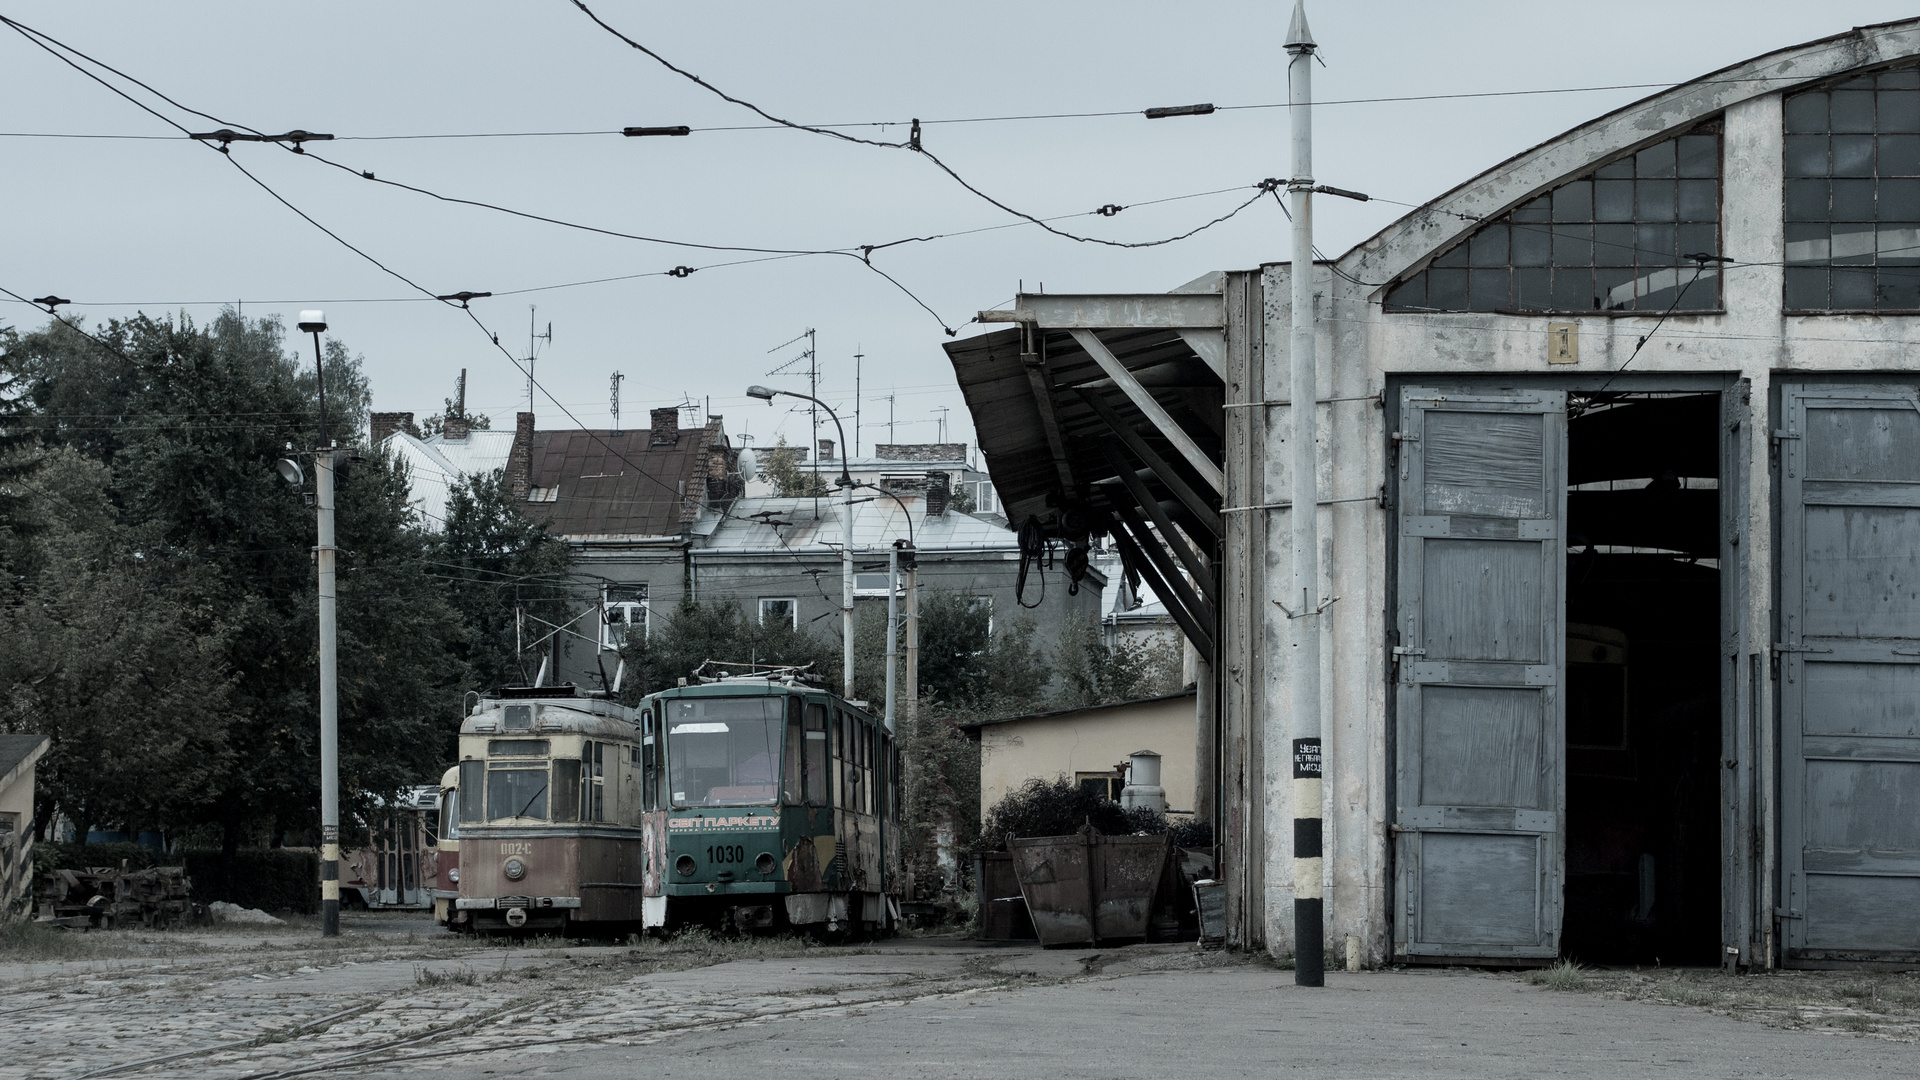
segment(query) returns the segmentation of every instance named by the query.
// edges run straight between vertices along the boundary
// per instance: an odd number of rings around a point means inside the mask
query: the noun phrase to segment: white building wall
[[[1229,398],[1229,407],[1250,407],[1265,420],[1264,487],[1227,492],[1228,511],[1264,516],[1267,527],[1252,531],[1270,595],[1258,605],[1269,644],[1253,708],[1268,759],[1253,837],[1262,837],[1264,897],[1250,913],[1275,955],[1293,951],[1290,806],[1285,761],[1292,736],[1286,683],[1292,635],[1312,625],[1322,633],[1325,760],[1325,886],[1329,956],[1340,957],[1347,934],[1361,937],[1370,964],[1387,960],[1391,944],[1389,695],[1389,532],[1394,516],[1377,503],[1383,483],[1392,492],[1384,394],[1389,376],[1600,375],[1619,370],[1658,315],[1382,314],[1379,288],[1354,282],[1386,283],[1474,227],[1473,218],[1490,217],[1608,158],[1724,109],[1722,252],[1740,261],[1724,275],[1724,313],[1676,313],[1645,343],[1629,373],[1735,374],[1751,391],[1743,468],[1722,481],[1742,484],[1745,509],[1737,572],[1745,574],[1742,607],[1726,652],[1766,659],[1773,632],[1773,513],[1768,434],[1776,425],[1769,408],[1777,374],[1915,371],[1915,316],[1783,316],[1782,74],[1812,80],[1865,64],[1920,53],[1920,34],[1909,24],[1845,44],[1809,46],[1804,57],[1778,53],[1714,76],[1714,81],[1632,106],[1515,159],[1433,204],[1457,213],[1417,212],[1338,261],[1342,276],[1316,266],[1320,416],[1322,594],[1336,599],[1323,620],[1290,620],[1273,599],[1286,597],[1292,577],[1288,509],[1268,506],[1289,499],[1289,406]],[[1289,266],[1263,267],[1265,305],[1264,402],[1284,402],[1288,389]],[[1771,799],[1777,773],[1771,736],[1762,736],[1755,751],[1767,856],[1757,881],[1771,883],[1777,838]],[[1547,365],[1548,322],[1577,323],[1580,361],[1571,367]],[[1774,730],[1771,680],[1761,677],[1758,712]],[[1757,910],[1774,910],[1769,884]],[[1742,679],[1741,710],[1753,707]]]

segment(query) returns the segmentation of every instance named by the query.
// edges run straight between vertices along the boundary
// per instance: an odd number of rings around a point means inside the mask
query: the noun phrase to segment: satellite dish
[[[276,461],[274,467],[277,473],[287,482],[292,485],[299,486],[304,482],[304,473],[299,463],[291,458],[281,458]]]
[[[752,448],[744,448],[738,456],[738,472],[743,482],[752,482],[758,474],[757,456]]]

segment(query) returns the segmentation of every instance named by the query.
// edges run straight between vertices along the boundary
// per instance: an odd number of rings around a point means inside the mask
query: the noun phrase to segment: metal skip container
[[[1098,944],[1103,940],[1146,938],[1154,898],[1166,863],[1169,841],[1167,836],[1101,836],[1089,828],[1072,835],[1008,840],[1015,872],[1042,945]]]

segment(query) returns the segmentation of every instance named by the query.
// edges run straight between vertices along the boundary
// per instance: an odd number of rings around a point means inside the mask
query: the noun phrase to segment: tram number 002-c
[[[744,847],[736,845],[734,846],[720,845],[707,847],[708,862],[717,864],[726,863],[741,863],[745,862]]]

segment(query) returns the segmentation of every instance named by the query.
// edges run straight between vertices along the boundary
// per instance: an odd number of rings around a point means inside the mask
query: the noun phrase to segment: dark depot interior
[[[1717,963],[1720,913],[1720,669],[1716,648],[1721,620],[1719,399],[1715,394],[1608,394],[1574,398],[1569,426],[1566,731],[1567,755],[1567,874],[1562,942],[1565,955],[1583,963]]]

